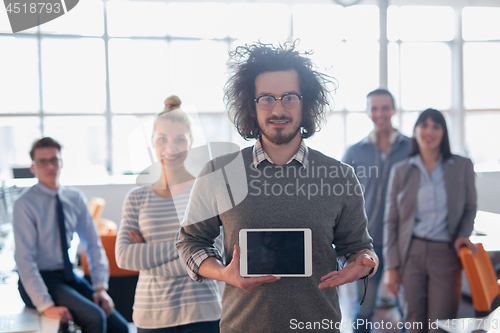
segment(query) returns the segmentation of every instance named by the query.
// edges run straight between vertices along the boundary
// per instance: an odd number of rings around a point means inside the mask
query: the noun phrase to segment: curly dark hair
[[[316,70],[315,66],[308,57],[312,52],[300,52],[295,49],[297,41],[290,43],[286,43],[275,46],[258,42],[250,45],[240,46],[230,53],[230,58],[228,62],[229,69],[234,73],[224,87],[224,100],[228,109],[228,116],[234,124],[239,134],[246,140],[258,138],[262,135],[256,118],[255,93],[255,79],[259,74],[267,72],[295,70],[298,74],[302,97],[302,109],[301,136],[305,138],[311,137],[315,132],[320,130],[321,126],[325,120],[329,104],[330,91],[327,87],[331,84],[335,90],[336,84],[333,78]]]

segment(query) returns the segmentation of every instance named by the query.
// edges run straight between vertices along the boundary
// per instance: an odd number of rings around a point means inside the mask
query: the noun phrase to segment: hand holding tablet
[[[270,228],[268,229],[241,229],[239,235],[239,241],[241,249],[240,258],[240,273],[242,277],[247,277],[264,276],[269,275],[283,277],[307,277],[312,275],[312,234],[310,229],[306,228],[282,228],[276,229]]]

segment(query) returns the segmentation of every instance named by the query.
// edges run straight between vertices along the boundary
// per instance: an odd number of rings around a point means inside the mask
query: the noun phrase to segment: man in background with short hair
[[[365,207],[368,220],[368,230],[373,240],[373,247],[379,259],[379,270],[368,282],[368,286],[363,304],[359,304],[366,287],[360,281],[356,282],[358,296],[354,311],[354,321],[360,319],[366,322],[370,320],[375,311],[379,285],[383,274],[383,258],[382,254],[383,242],[383,222],[389,174],[391,169],[394,164],[408,157],[410,150],[410,139],[402,134],[392,126],[391,120],[396,112],[394,98],[388,90],[382,89],[377,89],[367,94],[367,113],[374,125],[373,131],[366,137],[359,142],[348,148],[342,160],[353,167],[360,182],[364,189]],[[370,332],[366,325],[360,325],[354,328],[354,332]]]

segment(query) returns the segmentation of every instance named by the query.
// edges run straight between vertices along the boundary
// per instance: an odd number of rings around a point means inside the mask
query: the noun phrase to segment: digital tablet
[[[268,229],[241,229],[239,235],[239,241],[241,250],[240,257],[240,273],[242,277],[263,276],[270,275],[284,277],[307,277],[312,275],[312,236],[311,229],[305,228],[283,228],[275,229],[272,228]]]

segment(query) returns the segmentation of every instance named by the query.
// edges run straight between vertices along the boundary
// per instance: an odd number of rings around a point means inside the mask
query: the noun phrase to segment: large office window
[[[228,77],[226,65],[229,52],[239,45],[257,40],[274,43],[300,38],[299,49],[313,52],[311,57],[320,70],[335,78],[336,83],[329,120],[322,130],[308,141],[309,145],[339,159],[347,146],[359,140],[371,130],[372,124],[365,112],[365,96],[370,90],[386,85],[394,94],[400,111],[393,124],[409,136],[419,112],[429,107],[444,111],[448,122],[453,151],[470,156],[475,163],[500,163],[500,151],[487,148],[484,142],[500,140],[497,129],[500,122],[500,61],[500,4],[484,0],[493,7],[467,7],[464,1],[451,7],[446,0],[423,5],[416,0],[382,9],[371,2],[349,7],[324,2],[276,1],[254,3],[86,0],[58,19],[17,34],[10,34],[5,15],[0,17],[0,169],[2,176],[14,166],[29,166],[28,150],[31,142],[42,135],[51,135],[64,144],[63,156],[67,172],[78,177],[139,172],[152,162],[148,151],[153,115],[162,109],[164,99],[172,93],[180,96],[185,107],[198,114],[194,145],[202,145],[209,141],[231,141],[243,146],[253,144],[240,138],[227,118],[223,102],[223,87]]]
[[[314,52],[311,57],[321,70],[336,79],[336,89],[333,94],[332,113],[326,126],[308,142],[311,146],[337,158],[341,157],[346,146],[359,140],[368,133],[371,128],[371,122],[364,114],[360,114],[365,108],[365,97],[367,93],[379,86],[379,41],[380,29],[378,7],[373,5],[361,5],[344,8],[338,5],[311,5],[295,5],[293,9],[293,38],[300,38],[300,47]]]
[[[399,126],[405,134],[411,135],[416,120],[420,111],[430,108],[441,110],[449,117],[452,106],[452,53],[451,42],[454,38],[454,12],[451,7],[431,6],[389,6],[388,11],[388,26],[387,33],[389,42],[388,49],[388,87],[396,96],[401,112]],[[453,133],[453,122],[448,120],[449,131]]]
[[[464,107],[466,111],[464,119],[465,139],[467,151],[473,159],[485,163],[500,164],[500,149],[490,148],[500,141],[500,133],[498,129],[500,122],[500,61],[500,19],[500,8],[465,7],[462,12],[463,22],[462,28],[464,41],[463,48],[464,88]]]

